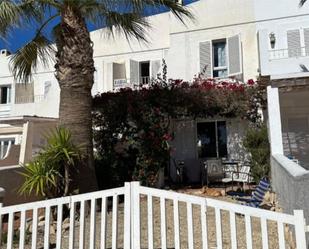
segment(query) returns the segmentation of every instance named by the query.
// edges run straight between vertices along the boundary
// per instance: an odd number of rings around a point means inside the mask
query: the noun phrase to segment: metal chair
[[[207,168],[207,184],[211,183],[212,182],[221,182],[221,181],[225,176],[225,174],[221,159],[208,159],[206,160]]]
[[[183,160],[177,160],[174,158],[173,160],[176,171],[176,183],[183,184],[184,182],[184,170],[185,164]]]

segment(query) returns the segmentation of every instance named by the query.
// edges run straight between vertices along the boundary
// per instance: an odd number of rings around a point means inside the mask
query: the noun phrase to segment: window
[[[0,103],[3,104],[7,104],[11,102],[11,87],[9,86],[4,86],[0,87]]]
[[[13,138],[7,138],[5,139],[0,139],[0,159],[3,159],[6,155],[10,146],[15,144],[15,139]]]
[[[150,82],[150,61],[146,61],[144,62],[140,62],[140,83],[139,81],[140,85],[142,85],[149,84]]]
[[[198,150],[198,154],[199,158],[209,158],[214,157],[212,158],[227,157],[227,142],[226,121],[216,121],[214,122],[208,122],[198,123],[197,126]]]
[[[236,77],[242,76],[242,55],[241,42],[240,35],[233,35],[235,36],[228,37],[218,40],[213,40],[203,41],[199,43],[199,48],[200,72],[203,72],[204,77],[223,77],[238,76]]]
[[[226,40],[220,40],[222,41],[217,41],[212,43],[213,47],[213,77],[225,77],[228,75],[227,64],[226,45]]]

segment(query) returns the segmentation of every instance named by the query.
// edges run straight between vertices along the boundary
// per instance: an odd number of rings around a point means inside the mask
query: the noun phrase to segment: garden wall
[[[279,202],[284,211],[288,213],[293,214],[293,210],[300,209],[304,210],[305,217],[306,219],[306,223],[309,224],[309,193],[308,189],[309,175],[309,171],[303,168],[299,165],[294,162],[283,155],[279,154],[275,154],[271,156],[272,178],[272,187],[274,191],[278,194]]]

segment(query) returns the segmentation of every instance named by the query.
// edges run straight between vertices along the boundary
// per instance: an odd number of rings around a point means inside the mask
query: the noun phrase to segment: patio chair
[[[226,165],[223,167],[224,171],[224,178],[221,179],[221,181],[224,185],[225,191],[226,193],[226,185],[229,183],[233,183],[233,177],[234,173],[237,173],[237,169],[233,166],[230,166]]]
[[[181,184],[185,183],[184,182],[184,168],[185,164],[183,160],[178,160],[174,158],[173,157],[173,161],[176,172],[176,183]]]
[[[207,168],[207,185],[212,182],[221,182],[224,177],[225,179],[225,174],[223,165],[222,164],[222,160],[220,159],[208,159],[206,160]]]
[[[234,190],[234,182],[241,183],[242,183],[242,188],[244,191],[244,185],[249,183],[252,182],[252,178],[250,174],[250,166],[241,166],[238,172],[233,172],[232,175],[232,190]]]
[[[258,185],[254,191],[253,190],[252,194],[250,198],[237,198],[237,200],[243,202],[243,205],[254,207],[258,208],[261,204],[264,199],[264,197],[266,193],[269,189],[270,188],[270,184],[269,180],[265,177],[261,179]]]

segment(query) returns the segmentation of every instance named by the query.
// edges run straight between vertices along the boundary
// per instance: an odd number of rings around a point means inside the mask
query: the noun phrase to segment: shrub
[[[266,125],[252,127],[248,129],[245,137],[243,142],[244,146],[251,155],[251,173],[255,181],[259,181],[262,177],[267,176],[269,177],[270,173],[270,145],[269,145],[267,129]]]
[[[229,79],[228,81],[211,79],[204,79],[201,74],[190,82],[179,80],[167,80],[165,73],[162,78],[152,80],[150,85],[141,87],[135,90],[128,88],[121,89],[117,92],[109,92],[98,95],[94,98],[93,120],[94,124],[94,140],[96,152],[97,171],[99,181],[107,178],[107,182],[99,183],[100,187],[110,187],[122,184],[124,180],[141,180],[144,184],[153,185],[157,180],[159,169],[168,165],[170,152],[169,141],[174,137],[169,125],[172,119],[183,118],[206,118],[218,116],[229,118],[239,117],[256,123],[260,118],[258,110],[261,106],[263,95],[260,87],[253,80],[244,83]]]
[[[70,183],[70,173],[81,158],[80,148],[74,145],[72,141],[71,134],[67,129],[62,127],[58,128],[47,137],[47,144],[32,161],[23,166],[24,170],[21,174],[24,176],[25,180],[19,191],[24,194],[30,194],[33,192],[37,195],[49,198],[68,195]]]

